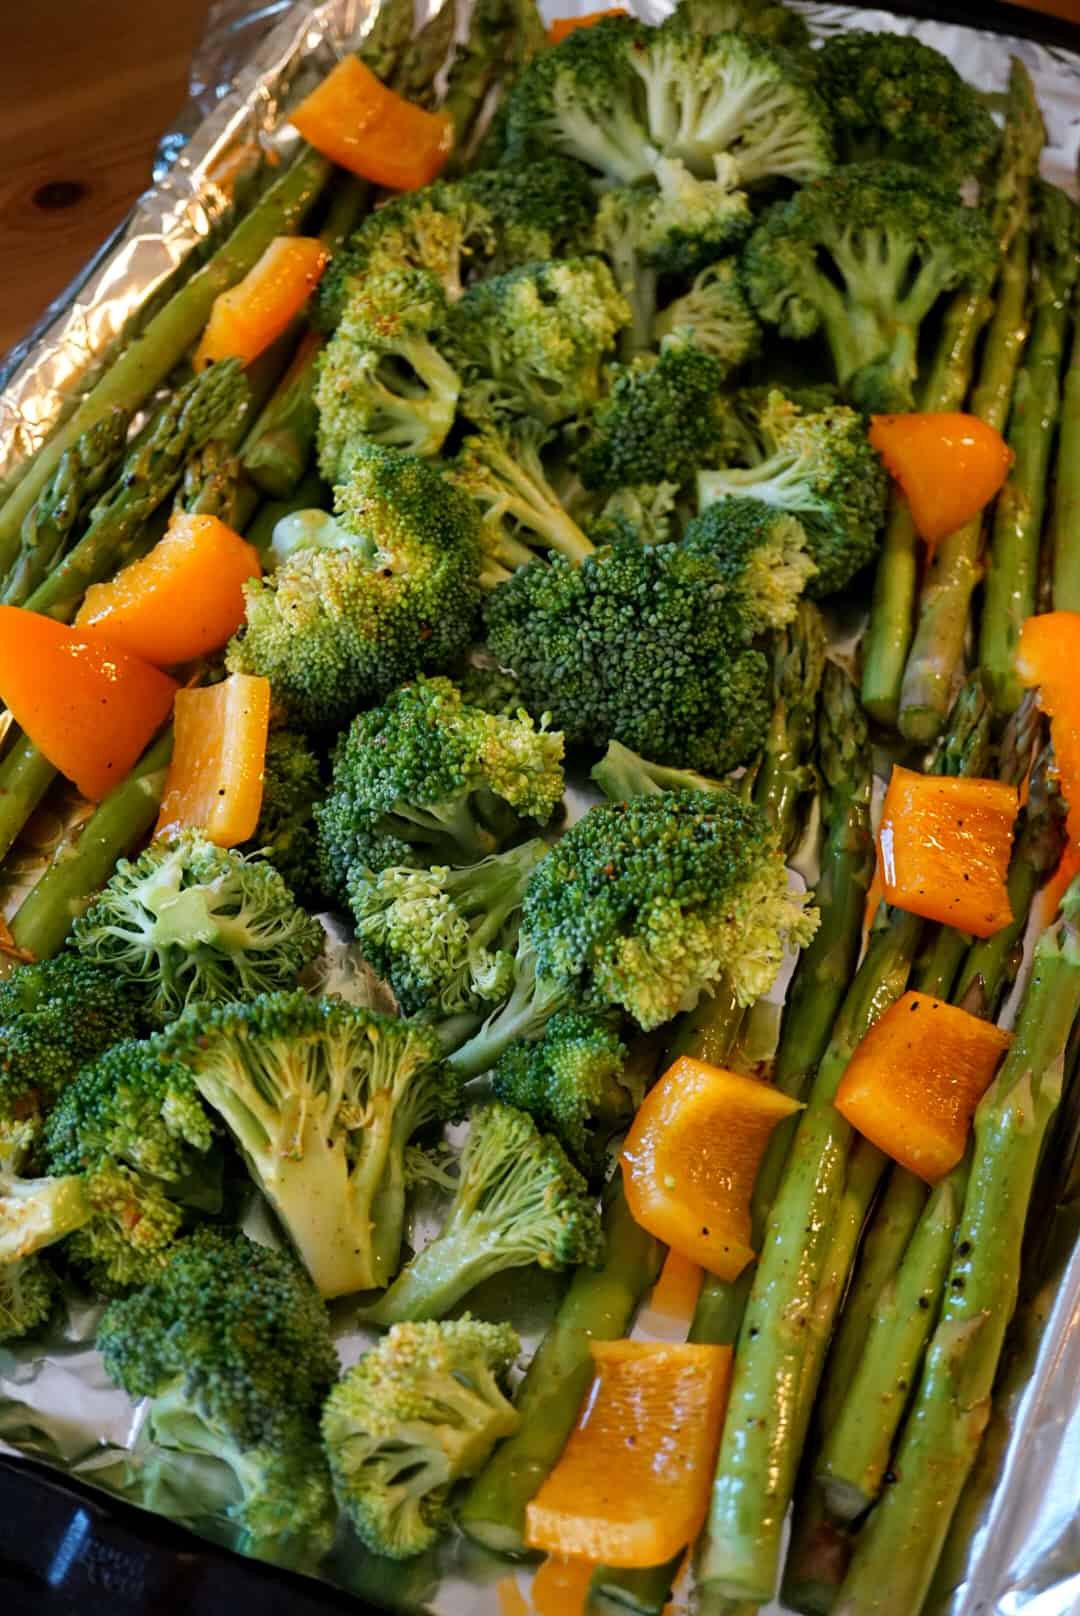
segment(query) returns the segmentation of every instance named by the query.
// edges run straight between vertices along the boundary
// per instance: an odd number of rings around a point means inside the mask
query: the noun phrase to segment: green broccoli
[[[334,484],[348,475],[352,447],[365,440],[423,456],[437,455],[454,422],[461,381],[452,361],[444,355],[447,303],[438,281],[426,271],[412,270],[361,277],[347,304],[336,331],[319,357],[315,401],[318,413],[318,464],[325,480]]]
[[[97,1338],[108,1376],[134,1399],[150,1398],[149,1431],[159,1447],[213,1458],[229,1468],[240,1494],[228,1512],[243,1530],[247,1549],[267,1557],[307,1553],[314,1562],[329,1545],[334,1525],[332,1489],[318,1437],[318,1409],[339,1372],[325,1307],[292,1257],[260,1246],[238,1233],[226,1235],[204,1230],[183,1243],[160,1275],[132,1297],[112,1303],[102,1319]]]
[[[485,263],[477,267],[479,276],[502,273],[524,264],[573,256],[588,246],[595,200],[588,172],[573,160],[548,154],[525,166],[502,165],[469,173],[459,183],[472,202],[489,210],[495,247]]]
[[[625,802],[637,796],[675,790],[693,790],[716,793],[731,791],[731,785],[694,771],[657,764],[641,756],[619,742],[612,740],[603,756],[590,772],[590,778],[610,802]]]
[[[701,34],[734,31],[750,34],[764,39],[771,44],[797,49],[810,43],[810,32],[804,19],[779,0],[680,0],[664,26],[670,31],[680,27]]]
[[[562,504],[549,481],[541,456],[549,431],[534,421],[526,420],[509,427],[490,426],[466,438],[449,474],[453,483],[477,501],[484,513],[482,539],[488,560],[483,579],[488,583],[532,559],[532,545],[552,549],[576,563],[594,548]]]
[[[94,1210],[83,1177],[76,1175],[64,1176],[24,1177],[11,1167],[9,1153],[0,1162],[0,1265],[19,1264],[45,1248],[66,1238],[91,1220]]]
[[[629,17],[614,17],[571,33],[558,47],[535,58],[509,96],[505,151],[510,162],[527,161],[533,154],[559,151],[598,171],[611,183],[630,185],[655,177],[657,159],[678,159],[701,179],[714,173],[717,156],[734,158],[743,187],[777,177],[803,183],[827,170],[833,157],[827,115],[803,71],[758,38],[733,32],[703,33],[682,24],[651,29]]]
[[[966,82],[942,53],[912,36],[855,30],[833,35],[813,57],[815,83],[831,114],[840,160],[850,163],[881,159],[932,169],[937,176],[959,181],[981,172],[996,147],[998,137],[992,116],[979,92]]]
[[[452,348],[463,378],[461,410],[480,426],[495,418],[526,416],[548,426],[579,416],[599,398],[603,390],[603,367],[621,328],[628,323],[631,313],[607,266],[596,257],[547,261],[520,267],[472,286],[452,310],[449,327]]]
[[[434,867],[426,870],[394,867],[373,875],[366,871],[354,874],[350,894],[358,941],[371,965],[389,982],[405,1014],[440,1019],[499,1002],[507,996],[512,985],[513,959],[505,945],[513,946],[524,887],[529,874],[548,849],[540,838],[463,868]]]
[[[479,518],[471,500],[452,488],[432,464],[396,450],[365,444],[352,452],[348,480],[336,489],[338,520],[313,533],[310,546],[294,550],[272,574],[245,585],[246,621],[231,643],[226,657],[230,671],[268,676],[276,699],[305,728],[324,731],[340,728],[362,707],[380,700],[405,679],[450,665],[471,640],[480,588]]]
[[[656,318],[654,328],[656,336],[664,346],[669,342],[692,343],[721,362],[728,374],[756,356],[760,345],[761,329],[749,305],[734,261],[724,260],[701,270],[686,293],[669,303]]]
[[[22,1338],[43,1326],[51,1315],[59,1289],[57,1277],[44,1258],[33,1256],[16,1262],[0,1263],[0,1346]]]
[[[788,200],[772,204],[750,238],[741,261],[746,289],[758,316],[788,338],[806,338],[822,331],[832,356],[838,381],[853,403],[869,412],[912,409],[920,328],[944,294],[962,288],[974,294],[990,288],[1000,252],[985,212],[961,203],[950,186],[915,168],[884,162],[849,165],[810,183]]]
[[[300,992],[266,994],[244,1004],[192,1008],[161,1037],[162,1053],[186,1066],[202,1099],[223,1119],[244,1155],[253,1178],[266,1195],[321,1293],[333,1297],[389,1283],[398,1266],[404,1214],[406,1146],[417,1130],[456,1114],[460,1089],[455,1076],[444,1068],[438,1039],[432,1030],[333,999],[316,999]]]
[[[628,484],[608,495],[597,515],[588,523],[590,539],[596,547],[629,539],[642,544],[666,543],[678,536],[672,531],[677,518],[676,504],[680,488],[674,483],[663,481],[655,484]]]
[[[448,1498],[454,1483],[479,1472],[497,1441],[516,1432],[521,1419],[504,1391],[506,1375],[521,1350],[517,1334],[507,1325],[481,1322],[467,1315],[455,1321],[399,1323],[337,1383],[326,1402],[322,1417],[322,1435],[338,1501],[367,1549],[400,1560],[426,1551],[450,1522]]]
[[[615,543],[573,568],[560,558],[524,567],[490,593],[486,609],[488,643],[498,662],[514,670],[532,710],[548,712],[570,742],[602,744],[614,738],[656,760],[720,773],[750,759],[764,744],[771,707],[768,661],[750,642],[763,629],[788,623],[811,571],[800,523],[767,519],[759,505],[752,511],[730,509],[717,525],[697,524],[684,542],[642,545],[631,539]]]
[[[535,724],[527,715],[508,718],[468,707],[451,681],[437,677],[400,688],[381,708],[359,715],[336,745],[330,789],[316,811],[323,888],[332,895],[347,900],[355,876],[400,865],[467,864],[484,857],[520,834],[525,818],[545,824],[563,798],[564,782],[562,769],[563,737]]]
[[[586,488],[613,491],[629,484],[669,482],[680,484],[691,476],[716,439],[726,368],[716,357],[691,343],[669,342],[656,358],[642,355],[628,366],[613,366],[610,392],[596,407],[577,463]]]
[[[805,530],[807,550],[818,571],[807,592],[814,597],[826,596],[845,586],[875,555],[884,519],[888,484],[880,462],[870,445],[862,417],[842,404],[804,409],[781,392],[749,390],[733,399],[721,453],[732,462],[721,469],[699,471],[697,482],[699,510],[732,496],[750,497],[796,516]]]
[[[616,1019],[608,1015],[569,1009],[552,1016],[539,1040],[516,1042],[503,1052],[493,1070],[492,1083],[496,1098],[529,1113],[541,1128],[554,1133],[576,1164],[591,1177],[603,1168],[609,1138],[628,1123],[644,1097],[644,1081],[628,1063],[628,1049],[619,1037]]]
[[[259,852],[276,868],[291,891],[305,904],[317,899],[319,892],[316,839],[313,812],[314,804],[322,798],[324,789],[318,760],[301,736],[286,729],[272,729],[266,743],[262,804],[255,833],[244,846],[247,852]]]
[[[666,791],[595,806],[564,835],[530,877],[523,905],[523,931],[535,950],[539,975],[571,984],[582,1006],[620,1006],[646,1031],[695,1006],[701,994],[723,975],[741,1004],[748,1004],[770,990],[788,943],[804,946],[816,930],[817,914],[789,892],[781,849],[762,812],[729,792]]]
[[[410,1261],[379,1302],[365,1313],[368,1320],[385,1327],[395,1323],[442,1317],[480,1283],[507,1269],[536,1264],[551,1270],[602,1259],[603,1239],[598,1211],[587,1185],[554,1137],[542,1135],[529,1115],[506,1105],[496,1103],[474,1110],[461,1157],[457,1188],[441,1232]]]
[[[122,859],[110,880],[74,925],[72,945],[83,955],[143,992],[148,1017],[159,1023],[167,1022],[192,1002],[216,1003],[294,984],[301,970],[322,950],[322,931],[317,921],[298,906],[275,868],[262,860],[213,845],[198,831],[158,839],[134,861]]]

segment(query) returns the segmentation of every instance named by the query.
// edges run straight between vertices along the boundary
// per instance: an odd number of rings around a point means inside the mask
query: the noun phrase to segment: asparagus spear
[[[1038,211],[1034,245],[1036,275],[1034,315],[1031,338],[1017,382],[1009,426],[1009,442],[1015,457],[1010,476],[997,501],[989,557],[980,633],[980,659],[987,672],[998,711],[1010,712],[1018,705],[1022,690],[1013,670],[1014,652],[1024,620],[1035,611],[1040,542],[1051,449],[1060,401],[1060,375],[1067,337],[1070,298],[1077,271],[1078,220],[1075,205],[1061,190],[1040,181],[1037,191]]]
[[[640,1299],[658,1276],[663,1248],[633,1220],[626,1205],[618,1173],[608,1189],[604,1217],[606,1256],[600,1269],[578,1268],[552,1323],[531,1362],[515,1399],[523,1421],[516,1434],[500,1445],[470,1487],[460,1511],[460,1523],[468,1535],[496,1552],[515,1555],[524,1551],[525,1509],[556,1461],[575,1422],[592,1374],[589,1341],[619,1339],[626,1332]]]
[[[800,1428],[816,1388],[807,1370],[808,1333],[848,1175],[853,1131],[832,1104],[843,1073],[858,1041],[905,988],[923,926],[918,917],[892,910],[877,931],[842,1005],[800,1121],[767,1228],[736,1349],[730,1397],[707,1528],[700,1551],[699,1581],[715,1595],[767,1601],[775,1589],[783,1521],[791,1497],[798,1463]],[[935,766],[946,773],[977,774],[984,768],[989,734],[989,706],[980,680],[972,679],[958,698],[947,743]]]
[[[1080,611],[1080,283],[1079,279],[1074,290],[1072,311],[1073,341],[1069,363],[1063,383],[1050,536],[1053,568],[1052,603],[1056,610]]]
[[[905,503],[893,498],[875,580],[870,623],[864,647],[863,701],[869,713],[881,722],[894,725],[899,717],[902,683],[912,641],[917,569],[917,538]],[[1010,71],[1005,129],[993,187],[992,211],[994,230],[1005,256],[1025,220],[1029,187],[1046,135],[1030,74],[1016,57]],[[988,297],[958,293],[946,310],[941,340],[930,376],[921,390],[920,409],[947,410],[961,408],[970,385],[977,338],[991,311]],[[930,630],[920,636],[917,651],[920,663],[930,642]],[[921,698],[913,689],[902,706],[914,710]],[[934,697],[944,715],[950,691]],[[958,565],[957,578],[963,583],[965,575]],[[966,613],[966,601],[961,607],[961,624]]]
[[[820,612],[810,602],[801,602],[793,625],[777,637],[773,658],[773,712],[762,758],[753,786],[753,800],[769,820],[785,852],[790,853],[798,843],[803,827],[803,808],[818,782],[812,761],[816,734],[818,704],[826,659],[826,635]]]
[[[253,427],[243,458],[244,469],[264,492],[278,499],[288,499],[302,479],[310,463],[318,419],[314,393],[317,376],[317,363],[323,344],[321,334],[311,328],[303,334],[290,366]]]
[[[433,13],[405,47],[393,76],[394,87],[404,97],[428,108],[434,107],[438,100],[437,82],[440,71],[450,55],[457,23],[456,0],[443,0],[441,6]]]
[[[929,1346],[913,1410],[908,1418],[895,1467],[895,1477],[861,1533],[836,1609],[845,1616],[908,1616],[923,1605],[958,1500],[973,1466],[989,1414],[991,1393],[1006,1331],[1016,1303],[1024,1228],[1043,1144],[1061,1096],[1066,1042],[1080,1006],[1080,938],[1075,927],[1080,906],[1080,882],[1074,882],[1062,904],[1062,918],[1040,937],[1012,1048],[977,1110],[971,1173],[939,1320]]]
[[[6,605],[21,605],[58,562],[87,514],[95,497],[111,482],[125,450],[129,415],[118,406],[89,427],[63,454],[56,469],[21,525],[19,550],[0,589],[0,599]]]
[[[327,182],[332,165],[319,154],[307,148],[240,221],[220,248],[173,296],[117,358],[64,424],[57,429],[36,456],[0,509],[0,569],[7,571],[15,557],[22,521],[58,465],[63,453],[92,425],[117,407],[132,412],[146,401],[198,338],[216,297],[244,276],[275,237],[296,232]]]
[[[380,79],[391,83],[407,49],[413,29],[414,17],[413,0],[384,0],[383,4],[376,8],[372,25],[363,40],[357,53],[365,64]]]

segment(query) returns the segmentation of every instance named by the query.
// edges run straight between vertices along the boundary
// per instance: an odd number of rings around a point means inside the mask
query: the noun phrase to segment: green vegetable
[[[6,1345],[35,1331],[47,1322],[55,1305],[59,1288],[57,1277],[44,1258],[36,1255],[16,1262],[0,1264],[0,1345]]]
[[[670,29],[681,27],[704,34],[719,32],[736,31],[759,37],[774,45],[799,48],[809,43],[809,31],[803,17],[778,0],[680,0],[667,24]]]
[[[530,1114],[540,1127],[555,1134],[575,1163],[591,1177],[603,1168],[609,1139],[629,1122],[644,1096],[644,1084],[634,1066],[628,1064],[628,1052],[610,1015],[571,1010],[553,1015],[539,1040],[517,1042],[503,1052],[492,1073],[492,1087],[498,1099]]]
[[[756,356],[761,340],[761,329],[751,309],[733,260],[726,259],[701,270],[694,279],[689,290],[666,305],[654,321],[655,334],[662,345],[668,341],[691,342],[722,363],[729,372]]]
[[[302,737],[286,729],[273,729],[268,736],[264,761],[263,795],[257,827],[244,850],[259,853],[275,867],[290,890],[304,903],[310,905],[320,894],[313,809],[324,793],[319,762]]]
[[[672,341],[662,348],[659,356],[643,356],[628,366],[613,367],[610,389],[593,413],[579,459],[580,477],[587,488],[611,492],[627,484],[669,482],[680,484],[688,480],[707,453],[715,437],[726,371],[721,361],[692,342]]]
[[[559,500],[542,461],[542,453],[551,433],[534,421],[526,420],[512,425],[492,425],[466,437],[450,470],[450,480],[475,500],[483,512],[481,539],[488,560],[483,576],[484,584],[493,584],[533,558],[534,549],[551,549],[575,564],[595,548]]]

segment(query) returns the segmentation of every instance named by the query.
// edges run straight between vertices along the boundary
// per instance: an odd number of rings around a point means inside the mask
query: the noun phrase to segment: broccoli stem
[[[730,789],[727,784],[690,770],[657,764],[642,757],[618,741],[611,741],[604,755],[591,771],[590,777],[609,801],[627,801],[642,794],[658,794],[668,790],[699,790],[705,792],[723,792]]]
[[[1070,1029],[1080,1007],[1080,941],[1075,930],[1080,884],[1074,883],[1063,903],[1063,918],[1040,938],[1013,1045],[976,1114],[971,1171],[942,1306],[894,1468],[896,1477],[858,1537],[850,1569],[839,1593],[839,1612],[873,1610],[889,1616],[903,1616],[922,1607],[961,1492],[973,1467],[989,1414],[991,1394],[1007,1327],[1016,1304],[1024,1229],[1044,1140],[1062,1094],[1065,1052]]]
[[[30,464],[0,509],[0,569],[6,572],[15,558],[22,522],[57,467],[64,452],[91,426],[117,407],[133,412],[145,402],[199,337],[216,297],[244,276],[276,236],[295,233],[331,176],[331,164],[321,155],[307,148],[250,210],[205,265],[186,282],[122,352],[62,426],[58,427]]]
[[[792,1495],[801,1447],[830,1325],[840,1302],[846,1273],[884,1158],[852,1150],[853,1131],[833,1106],[839,1083],[857,1043],[905,988],[923,928],[920,918],[894,909],[871,938],[869,948],[842,1003],[800,1119],[768,1222],[736,1351],[729,1408],[699,1565],[700,1581],[721,1597],[768,1600],[775,1589],[783,1522]],[[985,766],[989,737],[989,709],[981,680],[969,680],[954,709],[950,736],[936,766],[950,773],[978,775]]]
[[[604,1214],[606,1254],[601,1268],[577,1268],[551,1325],[531,1361],[514,1400],[522,1422],[518,1432],[500,1445],[467,1492],[458,1518],[465,1533],[496,1553],[515,1555],[525,1551],[525,1512],[528,1504],[555,1463],[575,1422],[592,1376],[591,1341],[622,1338],[642,1297],[658,1276],[664,1248],[631,1218],[618,1174],[608,1188]]]
[[[64,841],[54,854],[52,862],[18,910],[10,927],[19,947],[28,950],[35,958],[47,958],[58,952],[87,900],[107,881],[118,858],[130,851],[153,826],[161,801],[174,737],[170,727],[154,742],[129,776],[105,798],[73,838]]]
[[[1072,317],[1074,332],[1072,351],[1063,384],[1055,475],[1055,489],[1050,531],[1050,541],[1053,564],[1053,607],[1057,610],[1080,611],[1080,283],[1074,293]]]
[[[962,661],[971,597],[980,576],[979,553],[983,521],[982,512],[938,545],[929,567],[919,603],[918,620],[901,687],[899,727],[905,738],[925,744],[935,739],[945,718],[955,671]],[[1020,230],[1002,267],[994,315],[990,326],[970,411],[1000,432],[1006,426],[1016,375],[1028,330],[1026,314],[1030,243],[1027,229]]]
[[[1007,439],[1015,457],[1008,481],[998,497],[988,558],[979,645],[980,660],[988,675],[998,712],[1012,712],[1021,700],[1022,689],[1012,665],[1023,621],[1036,610],[1039,551],[1051,453],[1060,402],[1060,376],[1068,331],[1070,294],[1077,270],[1074,251],[1059,249],[1058,238],[1063,228],[1054,206],[1044,208],[1034,239],[1039,276],[1031,338],[1017,379]],[[1060,203],[1072,213],[1073,204],[1061,195]],[[1070,217],[1067,230],[1075,229]]]
[[[256,548],[265,567],[273,562],[272,541],[275,527],[282,518],[299,510],[326,509],[329,504],[329,491],[316,470],[312,469],[306,473],[290,496],[286,499],[265,501],[259,508],[253,520],[247,525],[246,538]]]

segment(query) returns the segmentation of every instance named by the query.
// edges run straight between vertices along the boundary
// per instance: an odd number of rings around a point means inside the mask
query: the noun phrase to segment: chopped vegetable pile
[[[662,1613],[687,1552],[701,1612],[756,1608],[918,1616],[942,1559],[964,1554],[964,1510],[1012,1314],[1039,1288],[1038,1250],[1080,1091],[1080,497],[1080,214],[1038,171],[1045,133],[1026,68],[1014,61],[1000,121],[941,55],[909,37],[843,32],[821,45],[782,0],[685,0],[657,27],[616,8],[545,28],[530,0],[478,0],[465,40],[387,0],[364,42],[292,111],[301,151],[79,403],[0,506],[0,694],[12,724],[0,765],[0,858],[21,858],[69,781],[88,803],[0,935],[0,1343],[32,1356],[72,1296],[101,1304],[98,1344],[110,1380],[147,1406],[145,1485],[166,1488],[179,1455],[199,1455],[245,1551],[315,1572],[327,1553],[409,1562],[460,1533],[494,1557],[547,1552],[552,1593]],[[546,1332],[526,1365],[514,1309],[542,1268],[559,1288]],[[333,1334],[346,1318],[367,1345],[343,1370]]]

